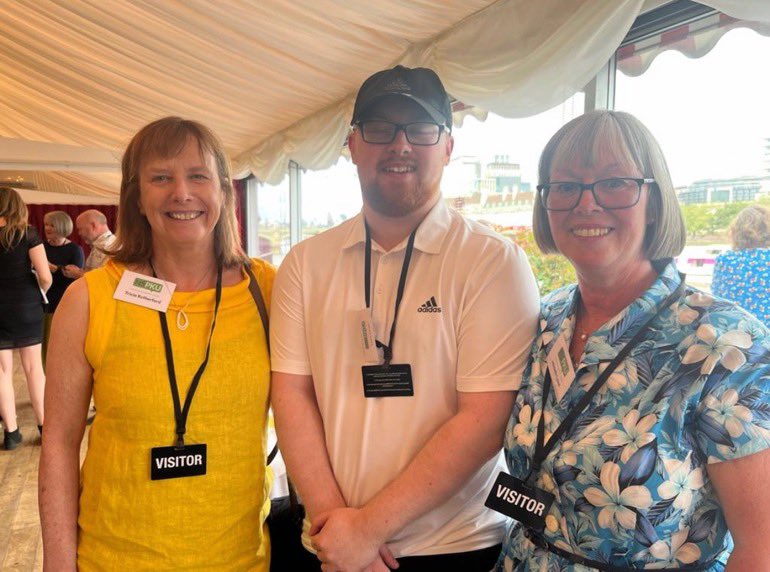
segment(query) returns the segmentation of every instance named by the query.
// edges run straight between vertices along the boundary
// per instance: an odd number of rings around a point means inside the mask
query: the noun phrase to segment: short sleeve
[[[85,261],[84,252],[81,246],[71,241],[71,259],[70,263],[73,264],[82,269],[85,265]]]
[[[40,237],[36,228],[32,226],[28,226],[26,233],[27,248],[31,249],[43,243]]]
[[[705,358],[702,367],[713,367],[706,380],[696,415],[696,429],[699,443],[709,463],[732,460],[770,448],[770,333],[756,320],[744,317],[741,321],[711,340],[703,340],[702,325],[700,342],[710,342],[710,351],[703,351]]]
[[[537,329],[539,310],[539,292],[525,253],[514,243],[499,243],[495,240],[496,249],[487,249],[479,259],[473,270],[464,295],[458,339],[457,390],[465,392],[477,392],[515,390],[519,388]]]
[[[283,261],[277,273],[272,294],[272,303],[270,313],[271,326],[270,331],[271,365],[272,371],[298,375],[312,375],[305,333],[303,292],[302,286],[299,250],[296,246]]]

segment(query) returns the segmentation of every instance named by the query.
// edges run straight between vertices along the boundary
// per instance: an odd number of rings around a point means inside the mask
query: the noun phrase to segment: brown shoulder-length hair
[[[654,178],[656,183],[650,184],[646,215],[647,225],[643,246],[646,258],[652,260],[675,257],[679,255],[684,247],[686,238],[686,228],[667,165],[659,144],[647,127],[634,116],[626,112],[595,110],[573,119],[556,132],[546,145],[540,159],[538,172],[539,184],[549,184],[554,164],[578,159],[590,165],[599,153],[610,152],[620,164],[636,166],[645,178]],[[543,253],[559,253],[548,222],[548,216],[538,193],[533,214],[533,230],[536,242]]]
[[[230,164],[222,143],[212,131],[198,122],[177,117],[165,117],[143,127],[131,140],[124,153],[122,160],[122,176],[115,246],[109,252],[116,261],[123,263],[145,263],[152,257],[152,231],[147,219],[140,211],[140,172],[145,161],[157,158],[164,159],[174,157],[180,153],[191,136],[197,141],[201,155],[209,153],[214,157],[220,186],[223,194],[223,203],[219,219],[214,227],[214,246],[216,259],[228,268],[241,264],[247,259],[241,244],[235,209],[234,189],[232,184]]]
[[[5,225],[0,228],[0,249],[5,250],[9,250],[21,241],[27,229],[28,212],[27,208],[20,195],[12,187],[0,187],[0,217],[5,218]]]

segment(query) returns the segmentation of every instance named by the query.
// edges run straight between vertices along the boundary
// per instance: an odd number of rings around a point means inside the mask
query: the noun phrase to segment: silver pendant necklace
[[[194,293],[190,296],[185,304],[177,311],[176,322],[177,328],[181,331],[185,331],[189,326],[190,321],[186,313],[187,308],[195,297],[199,292],[199,289],[206,279],[210,275],[211,271],[209,270],[196,285],[194,289]]]
[[[177,310],[176,321],[177,330],[184,331],[188,329],[190,321],[186,313],[188,307],[196,296],[200,291],[199,288],[203,285],[205,281],[211,274],[210,268],[202,277],[195,286],[191,295],[183,306]],[[151,263],[154,272],[154,267]],[[163,279],[162,277],[158,276],[159,278]]]

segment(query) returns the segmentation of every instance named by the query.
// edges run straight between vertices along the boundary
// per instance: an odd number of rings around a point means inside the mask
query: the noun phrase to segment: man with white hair
[[[112,246],[115,237],[108,227],[106,215],[99,211],[92,208],[81,213],[76,219],[76,228],[79,235],[91,248],[83,269],[73,265],[67,265],[62,271],[65,276],[72,278],[80,278],[84,273],[102,266],[106,263],[108,257],[105,250]]]

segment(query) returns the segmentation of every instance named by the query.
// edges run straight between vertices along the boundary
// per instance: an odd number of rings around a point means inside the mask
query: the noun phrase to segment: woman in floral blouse
[[[623,112],[595,111],[575,119],[558,131],[547,145],[541,158],[534,232],[541,250],[565,255],[575,267],[579,282],[554,292],[543,300],[540,329],[505,437],[506,458],[518,493],[554,497],[541,518],[533,513],[512,522],[499,563],[500,571],[672,570],[770,570],[770,366],[770,330],[731,303],[687,286],[671,260],[684,248],[685,228],[664,158],[656,140],[637,119]]]
[[[732,223],[729,232],[734,250],[723,254],[717,258],[713,276],[712,293],[733,301],[760,319],[765,325],[770,326],[770,209],[757,205],[752,205],[742,210]]]

